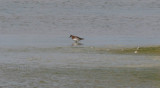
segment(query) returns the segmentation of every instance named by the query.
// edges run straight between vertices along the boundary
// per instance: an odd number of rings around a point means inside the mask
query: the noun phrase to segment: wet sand
[[[105,0],[97,1],[88,0],[84,1],[78,0],[75,1],[71,0],[29,0],[0,0],[0,51],[0,88],[159,88],[160,86],[160,55],[148,52],[136,53],[132,52],[139,46],[141,47],[158,46],[160,42],[159,30],[160,26],[160,14],[159,5],[160,1],[152,0],[147,1],[145,0],[136,0],[132,1],[124,0]],[[80,45],[74,44],[72,40],[68,38],[70,34],[77,35],[86,39],[80,42]],[[141,51],[146,50],[143,47]],[[155,47],[151,50],[154,51]]]

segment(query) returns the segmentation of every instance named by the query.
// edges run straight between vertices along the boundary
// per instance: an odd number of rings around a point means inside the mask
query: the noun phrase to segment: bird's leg
[[[78,41],[75,41],[75,43],[78,43]]]

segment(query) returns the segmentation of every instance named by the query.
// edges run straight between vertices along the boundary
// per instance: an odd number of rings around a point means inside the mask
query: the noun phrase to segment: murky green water
[[[160,71],[159,67],[160,57],[158,56],[148,56],[136,54],[116,54],[109,52],[113,50],[108,50],[104,48],[92,47],[87,47],[80,46],[76,47],[54,47],[48,48],[28,47],[22,48],[24,47],[18,48],[1,48],[0,53],[1,51],[1,58],[6,58],[0,60],[4,63],[1,62],[0,67],[0,84],[2,88],[12,87],[13,88],[54,88],[104,88],[108,87],[115,88],[160,88]]]
[[[9,87],[18,88],[25,88],[29,87],[38,88],[44,88],[42,87],[49,88],[53,87],[70,88],[104,88],[108,87],[117,88],[158,88],[160,87],[159,82],[160,84],[160,71],[159,67],[143,68],[134,68],[120,67],[116,67],[96,68],[60,68],[40,66],[33,68],[32,66],[14,65],[4,65],[7,67],[1,67],[1,71],[3,75],[0,80],[1,86],[3,88]]]

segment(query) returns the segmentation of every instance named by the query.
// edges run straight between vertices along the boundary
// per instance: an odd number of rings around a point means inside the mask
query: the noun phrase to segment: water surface
[[[0,50],[0,87],[5,88],[55,88],[131,88],[160,88],[160,82],[159,75],[160,59],[159,55],[155,55],[135,54],[134,52],[129,54],[117,54],[109,52],[113,49],[119,49],[122,53],[125,47],[126,48],[149,46],[156,46],[160,44],[159,27],[160,29],[160,11],[159,7],[160,1],[150,0],[136,0],[132,1],[124,0],[93,0],[52,0],[29,0],[31,1],[23,0],[0,0]],[[69,38],[70,34],[77,35],[86,39],[81,41],[81,45],[77,45]]]

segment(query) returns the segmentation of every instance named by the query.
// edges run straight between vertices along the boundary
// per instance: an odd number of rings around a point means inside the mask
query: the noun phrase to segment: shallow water
[[[60,36],[46,35],[0,35],[0,42],[1,40],[0,45],[2,47],[36,47],[61,47],[76,46],[74,42],[69,37],[69,35],[65,36],[64,35]],[[138,37],[124,36],[105,36],[101,35],[103,36],[83,36],[86,38],[80,42],[81,46],[83,47],[87,46],[88,47],[109,47],[113,48],[113,46],[116,47],[129,47],[148,46],[155,46],[160,44],[159,40],[160,38],[160,37],[154,36],[146,37],[142,37],[136,36]]]
[[[0,88],[72,88],[142,88],[160,88],[160,68],[160,55],[142,55],[133,53],[129,54],[114,54],[109,51],[117,48],[122,50],[127,47],[149,46],[160,45],[160,35],[159,37],[160,29],[160,12],[159,5],[160,1],[154,0],[136,0],[132,1],[126,0],[93,0],[29,0],[0,0],[0,50]],[[80,45],[76,45],[72,40],[68,38],[70,34],[76,35],[85,38]]]
[[[44,87],[51,88],[55,87],[60,88],[104,88],[108,87],[117,88],[117,87],[122,88],[160,88],[159,82],[160,82],[159,76],[160,56],[141,55],[133,54],[128,55],[122,54],[113,54],[109,52],[112,48],[115,49],[115,47],[107,46],[89,46],[85,45],[85,40],[84,45],[76,46],[71,46],[71,42],[67,44],[61,44],[56,40],[52,39],[52,41],[48,40],[44,37],[31,38],[27,37],[28,38],[22,39],[25,37],[18,37],[16,40],[15,37],[11,37],[5,38],[6,41],[1,42],[0,57],[0,84],[2,88],[12,87],[15,88],[26,88],[30,87],[39,88]],[[23,41],[26,39],[25,44]],[[16,41],[10,41],[14,39]],[[9,41],[11,43],[5,43]],[[57,43],[52,42],[56,41]],[[103,49],[106,48],[106,50]]]
[[[1,82],[1,86],[5,88],[6,87],[13,87],[18,88],[25,87],[25,88],[29,87],[33,87],[37,88],[46,87],[50,88],[53,87],[72,88],[76,88],[74,87],[80,88],[78,87],[89,88],[104,88],[108,87],[117,88],[117,87],[122,88],[126,88],[130,87],[137,88],[158,88],[159,86],[159,69],[155,68],[113,68],[115,67],[109,68],[52,68],[54,67],[50,68],[49,67],[45,68],[44,66],[42,67],[32,68],[34,67],[27,66],[27,69],[25,66],[20,68],[19,67],[19,66],[10,65],[6,65],[6,67],[1,68],[1,72],[6,75],[2,76],[0,82]]]

